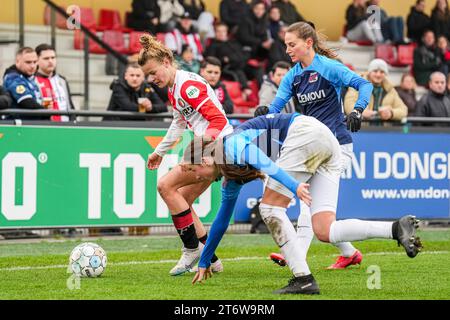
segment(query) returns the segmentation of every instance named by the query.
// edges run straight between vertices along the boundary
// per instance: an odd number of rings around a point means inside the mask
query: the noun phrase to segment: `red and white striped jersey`
[[[173,107],[173,121],[165,137],[154,151],[162,157],[168,151],[170,147],[182,134],[187,125],[192,130],[196,136],[202,136],[207,135],[213,138],[222,137],[232,133],[233,129],[228,120],[221,104],[216,96],[214,91],[204,78],[194,73],[188,72],[181,70],[177,70],[173,86],[168,91],[168,97]]]

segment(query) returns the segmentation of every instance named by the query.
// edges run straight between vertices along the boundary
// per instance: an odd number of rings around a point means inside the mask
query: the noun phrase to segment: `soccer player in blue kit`
[[[315,118],[294,113],[295,114],[271,114],[252,119],[239,126],[233,133],[223,138],[214,140],[206,138],[196,137],[186,149],[181,166],[183,171],[195,176],[199,182],[213,181],[222,175],[225,179],[222,186],[222,200],[220,208],[210,230],[210,235],[202,252],[197,272],[192,282],[201,282],[211,275],[211,258],[215,251],[228,226],[242,185],[257,178],[262,178],[264,173],[269,177],[260,207],[261,215],[269,229],[273,238],[286,258],[287,263],[294,276],[287,286],[274,292],[280,294],[319,294],[319,288],[306,263],[306,251],[299,245],[300,241],[292,224],[286,214],[286,209],[295,194],[310,207],[313,218],[313,231],[320,241],[334,243],[362,240],[373,238],[394,239],[405,248],[407,255],[412,258],[420,252],[421,244],[415,233],[417,221],[413,216],[406,216],[394,222],[364,221],[355,219],[335,221],[341,166],[340,161],[341,153],[338,141],[328,127]],[[277,158],[276,165],[270,158]]]
[[[353,142],[347,128],[353,132],[359,131],[361,124],[361,114],[368,104],[370,100],[373,87],[371,83],[361,77],[336,60],[337,56],[335,52],[325,46],[322,42],[320,34],[316,32],[312,24],[300,21],[289,26],[285,36],[285,43],[287,47],[287,53],[295,64],[282,80],[274,100],[269,106],[261,106],[255,112],[255,116],[271,113],[279,113],[293,96],[297,98],[301,114],[314,117],[326,125],[338,139],[342,153],[341,162],[341,170],[344,171],[350,166],[353,153]],[[305,203],[301,202],[301,209],[297,225],[297,234],[301,240],[300,245],[308,252],[313,236],[310,208]],[[363,254],[350,243],[336,243],[335,246],[339,248],[341,253],[337,260],[329,269],[342,269],[348,266],[361,263]],[[352,112],[348,117],[346,126],[344,118],[341,94],[342,86],[351,87],[359,91],[359,98]],[[284,256],[272,252],[271,259],[282,266],[285,264]]]

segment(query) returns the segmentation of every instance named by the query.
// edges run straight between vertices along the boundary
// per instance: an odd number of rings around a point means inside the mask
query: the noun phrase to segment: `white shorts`
[[[298,181],[310,183],[310,191],[313,199],[311,207],[311,215],[323,211],[331,211],[336,212],[338,195],[340,174],[343,166],[341,158],[341,149],[337,140],[330,130],[323,124],[315,118],[303,116],[298,116],[290,126],[286,139],[281,149],[280,156],[276,163],[289,174]],[[287,197],[291,198],[295,195],[282,184],[270,177],[267,182],[267,187]]]

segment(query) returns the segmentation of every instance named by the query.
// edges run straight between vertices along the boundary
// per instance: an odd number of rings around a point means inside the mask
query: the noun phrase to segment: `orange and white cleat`
[[[360,265],[363,257],[360,251],[356,249],[356,252],[350,257],[339,256],[336,262],[327,268],[328,269],[344,269],[351,265]]]
[[[270,259],[275,263],[282,267],[286,266],[287,264],[285,259],[282,254],[276,253],[271,253],[270,255]]]

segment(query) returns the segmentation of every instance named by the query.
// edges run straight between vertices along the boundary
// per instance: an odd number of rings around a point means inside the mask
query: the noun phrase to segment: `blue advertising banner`
[[[450,219],[450,133],[411,133],[407,134],[387,132],[362,132],[353,135],[355,156],[352,162],[352,167],[342,175],[337,214],[338,219],[358,218],[363,219],[395,219],[406,214],[411,214],[423,219]],[[254,182],[243,188],[235,213],[235,222],[248,221],[250,209],[262,194],[263,186],[261,182]],[[288,213],[291,220],[296,220],[300,212],[297,198],[291,204]]]

